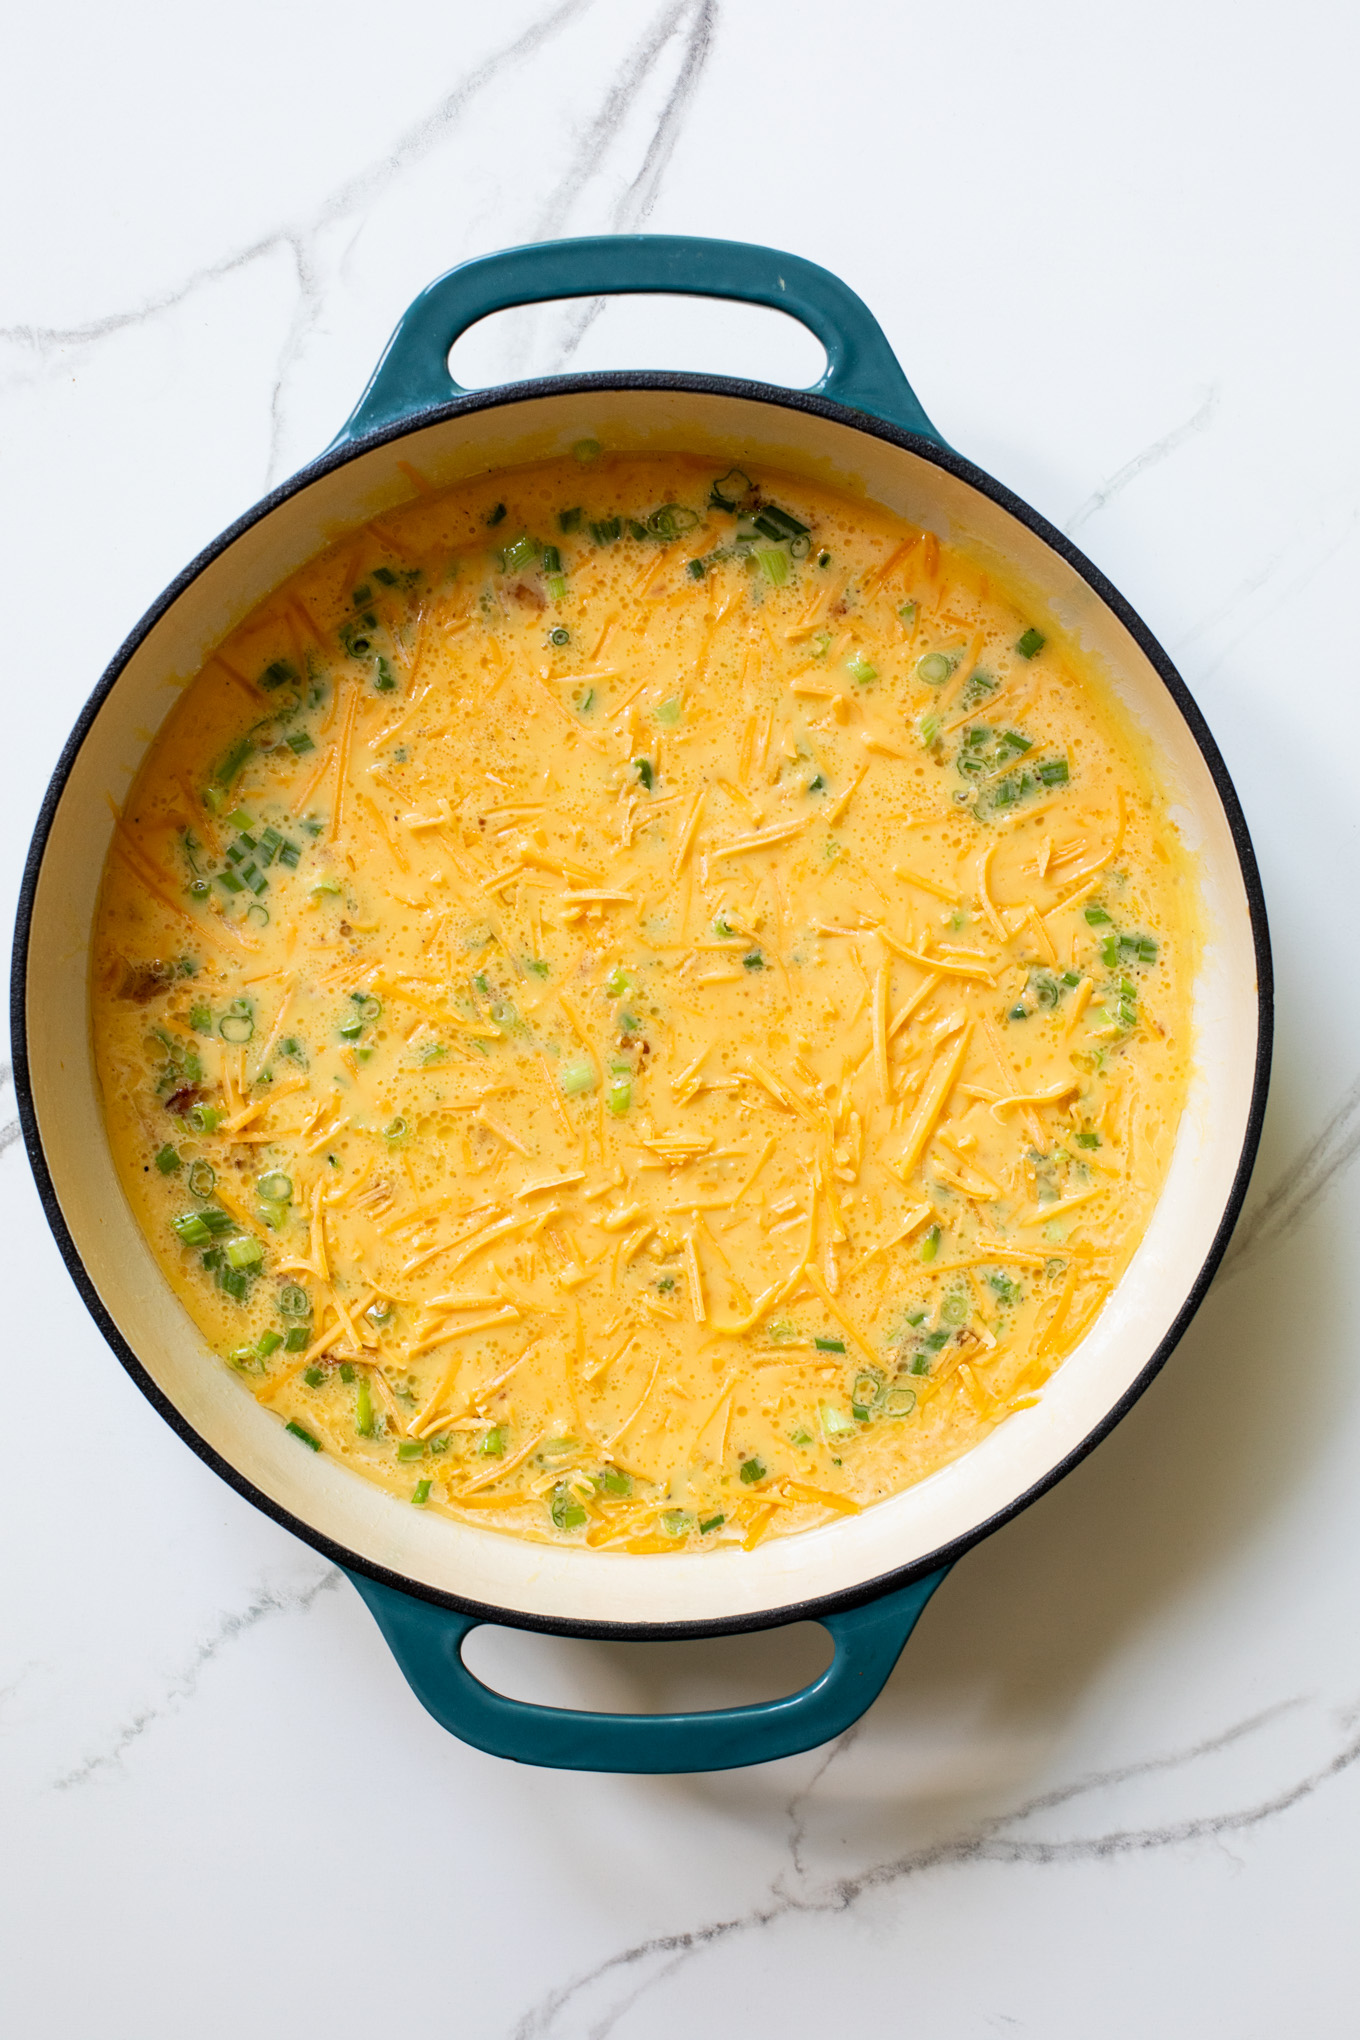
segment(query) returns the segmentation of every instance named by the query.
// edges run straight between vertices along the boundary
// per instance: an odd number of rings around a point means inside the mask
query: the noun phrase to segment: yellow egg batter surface
[[[238,629],[189,686],[153,745],[114,834],[96,928],[92,1025],[110,1142],[131,1203],[160,1264],[212,1346],[297,1438],[414,1503],[515,1534],[644,1552],[752,1543],[859,1510],[922,1479],[1028,1403],[1092,1323],[1142,1235],[1168,1164],[1189,1081],[1195,880],[1139,736],[1076,646],[935,536],[796,476],[694,459],[599,455],[420,492],[309,564]]]

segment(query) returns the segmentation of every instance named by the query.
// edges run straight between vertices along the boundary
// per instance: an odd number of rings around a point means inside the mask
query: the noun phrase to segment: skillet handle
[[[831,272],[805,259],[756,245],[706,238],[660,235],[588,236],[529,245],[472,259],[443,274],[421,293],[402,316],[352,416],[332,444],[336,449],[466,394],[447,368],[450,349],[465,330],[492,312],[515,306],[569,298],[658,292],[733,299],[783,310],[802,322],[825,346],[828,368],[813,390],[941,444],[877,322],[862,300]]]
[[[817,1618],[832,1636],[836,1650],[828,1670],[806,1687],[786,1698],[739,1707],[684,1714],[613,1714],[528,1704],[497,1693],[475,1678],[462,1661],[461,1646],[480,1619],[453,1613],[352,1572],[348,1575],[367,1603],[413,1692],[439,1724],[468,1744],[505,1759],[560,1769],[634,1774],[715,1771],[778,1759],[829,1741],[856,1721],[877,1697],[930,1596],[946,1575],[946,1567],[862,1606]]]

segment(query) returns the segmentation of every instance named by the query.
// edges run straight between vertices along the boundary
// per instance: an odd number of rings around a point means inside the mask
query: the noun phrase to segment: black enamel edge
[[[139,1389],[181,1440],[240,1496],[332,1562],[409,1595],[485,1623],[584,1638],[631,1640],[683,1640],[781,1627],[859,1607],[957,1560],[1052,1489],[1106,1438],[1158,1375],[1204,1300],[1240,1214],[1254,1166],[1266,1105],[1274,1026],[1273,970],[1263,888],[1244,813],[1221,753],[1186,683],[1142,619],[1092,562],[1063,534],[1003,484],[946,446],[817,395],[731,378],[655,373],[605,373],[532,380],[469,393],[349,443],[338,444],[260,500],[187,565],[133,628],[89,696],[59,757],[41,805],[21,882],[11,976],[12,1051],[19,1120],[42,1207],[72,1281],[110,1347]],[[1231,832],[1248,906],[1257,970],[1258,1035],[1251,1101],[1237,1167],[1213,1243],[1172,1324],[1128,1389],[1072,1451],[1005,1507],[932,1553],[847,1589],[779,1607],[692,1622],[626,1623],[539,1616],[472,1601],[397,1574],[335,1542],[267,1496],[199,1435],[153,1381],[105,1309],[66,1224],[39,1137],[27,1048],[27,965],[38,879],[50,831],[74,763],[105,701],[131,659],[178,597],[241,536],[278,507],[348,461],[451,418],[542,398],[633,390],[710,394],[810,413],[901,448],[956,477],[1017,519],[1075,572],[1127,630],[1172,697],[1204,760]]]

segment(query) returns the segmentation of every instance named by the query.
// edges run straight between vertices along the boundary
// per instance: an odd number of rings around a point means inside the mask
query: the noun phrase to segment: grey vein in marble
[[[845,1914],[870,1896],[941,1868],[986,1863],[1052,1865],[1100,1861],[1221,1838],[1249,1830],[1303,1802],[1360,1761],[1360,1740],[1354,1708],[1338,1710],[1337,1720],[1348,1733],[1331,1757],[1262,1801],[1159,1826],[1115,1829],[1064,1840],[1025,1837],[1008,1832],[1034,1816],[1137,1778],[1184,1767],[1240,1742],[1305,1704],[1301,1697],[1281,1701],[1188,1748],[1091,1775],[1042,1794],[968,1832],[883,1861],[799,1893],[773,1887],[770,1900],[735,1916],[639,1941],[544,1996],[513,2028],[513,2040],[551,2040],[566,2033],[559,2020],[590,1988],[614,1976],[629,1976],[630,1989],[589,2027],[589,2040],[605,2040],[629,2007],[683,1964],[724,1943],[766,1930],[788,1917]],[[653,1957],[669,1957],[639,1985],[630,1974]],[[843,1737],[818,1776],[847,1744]]]
[[[299,1589],[262,1587],[245,1608],[223,1614],[215,1629],[195,1649],[186,1664],[167,1681],[161,1694],[124,1724],[109,1747],[89,1757],[52,1782],[58,1790],[66,1790],[83,1785],[101,1772],[118,1768],[128,1750],[152,1728],[192,1698],[203,1672],[234,1643],[272,1617],[307,1612],[321,1595],[339,1585],[343,1576],[338,1569],[332,1568]]]
[[[289,372],[324,310],[324,296],[314,257],[313,243],[326,230],[370,205],[390,184],[434,150],[470,104],[480,93],[518,64],[541,51],[550,40],[589,10],[594,0],[566,0],[470,72],[382,156],[337,188],[303,226],[282,229],[259,247],[258,254],[283,244],[290,247],[296,267],[299,298],[281,353],[270,401],[271,436],[267,478],[276,478],[283,428],[283,394]]]
[[[35,1660],[20,1666],[16,1673],[0,1688],[0,1711],[2,1711],[40,1669],[39,1663]]]
[[[472,98],[517,62],[541,49],[546,42],[589,10],[594,0],[565,0],[471,71],[427,113],[405,130],[385,153],[341,183],[306,220],[284,225],[215,262],[199,267],[178,285],[139,304],[66,327],[23,323],[0,328],[0,342],[9,341],[46,358],[63,347],[96,342],[173,310],[196,291],[284,247],[291,249],[302,270],[301,247],[321,230],[371,203],[404,170],[430,153]]]
[[[1164,460],[1210,424],[1218,401],[1219,387],[1215,384],[1208,391],[1202,403],[1191,417],[1137,454],[1089,496],[1063,527],[1068,537],[1106,507],[1110,501],[1146,470]]]
[[[1314,1141],[1298,1154],[1239,1225],[1218,1273],[1218,1282],[1229,1280],[1255,1257],[1272,1251],[1296,1233],[1311,1215],[1320,1199],[1360,1157],[1360,1078],[1356,1078]]]
[[[20,1121],[16,1118],[0,1123],[0,1156],[18,1141],[21,1131]],[[0,1062],[0,1093],[11,1086],[13,1079],[13,1067],[8,1061]]]
[[[178,285],[137,305],[65,327],[23,323],[0,328],[0,342],[10,342],[52,370],[64,349],[91,345],[171,312],[198,291],[284,250],[295,270],[297,297],[279,355],[269,400],[270,440],[265,481],[273,483],[280,467],[287,380],[324,313],[325,291],[316,247],[322,235],[345,219],[361,215],[392,183],[436,149],[478,95],[589,12],[594,0],[564,0],[473,69],[377,158],[338,186],[306,217],[283,224],[240,249],[194,271]],[[645,31],[608,86],[604,102],[542,215],[538,231],[546,237],[557,233],[619,133],[638,92],[676,34],[683,40],[678,71],[641,163],[612,210],[614,231],[636,229],[650,214],[710,50],[717,16],[716,0],[673,0]],[[568,359],[599,309],[598,304],[577,315],[565,349]]]
[[[788,1847],[790,1859],[796,1876],[801,1879],[807,1874],[802,1852],[807,1828],[806,1809],[819,1784],[839,1758],[851,1747],[860,1734],[864,1724],[862,1718],[829,1744],[807,1785],[790,1799],[787,1810],[789,1825]]]
[[[612,209],[610,223],[613,232],[637,232],[651,214],[712,49],[717,20],[716,0],[676,0],[662,15],[615,81],[573,170],[563,182],[539,225],[544,237],[559,231],[569,206],[616,136],[634,97],[676,33],[684,35],[680,63],[639,168]],[[560,372],[566,368],[607,301],[602,297],[591,300],[571,315],[555,364]]]
[[[1245,640],[1260,636],[1263,624],[1296,599],[1354,538],[1360,526],[1360,511],[1350,505],[1328,511],[1301,530],[1296,528],[1287,544],[1276,549],[1218,604],[1172,645],[1179,659],[1185,649],[1229,617],[1239,626],[1208,663],[1196,662],[1196,681],[1203,682],[1219,670]],[[1271,599],[1261,607],[1247,608],[1251,597],[1271,588]],[[1294,573],[1284,578],[1291,565]]]

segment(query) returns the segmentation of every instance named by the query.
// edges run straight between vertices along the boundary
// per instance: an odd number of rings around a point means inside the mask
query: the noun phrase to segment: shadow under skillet
[[[1342,1363],[1349,1322],[1345,1213],[1335,1199],[1322,1203],[1298,1233],[1236,1263],[1215,1286],[1162,1374],[1112,1436],[1050,1494],[960,1562],[927,1609],[886,1689],[856,1734],[872,1741],[876,1825],[897,1809],[898,1840],[914,1839],[913,1807],[933,1830],[944,1819],[999,1809],[1024,1794],[1089,1686],[1159,1609],[1194,1591],[1240,1548],[1256,1539],[1304,1481],[1328,1431],[1331,1377]],[[641,1711],[730,1705],[793,1691],[830,1661],[826,1632],[805,1624],[757,1635],[677,1643],[584,1642],[483,1629],[470,1642],[467,1661],[488,1682],[528,1700]],[[788,1805],[789,1768],[780,1766],[668,1781],[679,1792],[758,1812]],[[1283,1069],[1271,1103],[1276,1126],[1300,1123]],[[852,1765],[846,1767],[847,1799],[864,1798]],[[835,1799],[839,1761],[818,1790]]]

